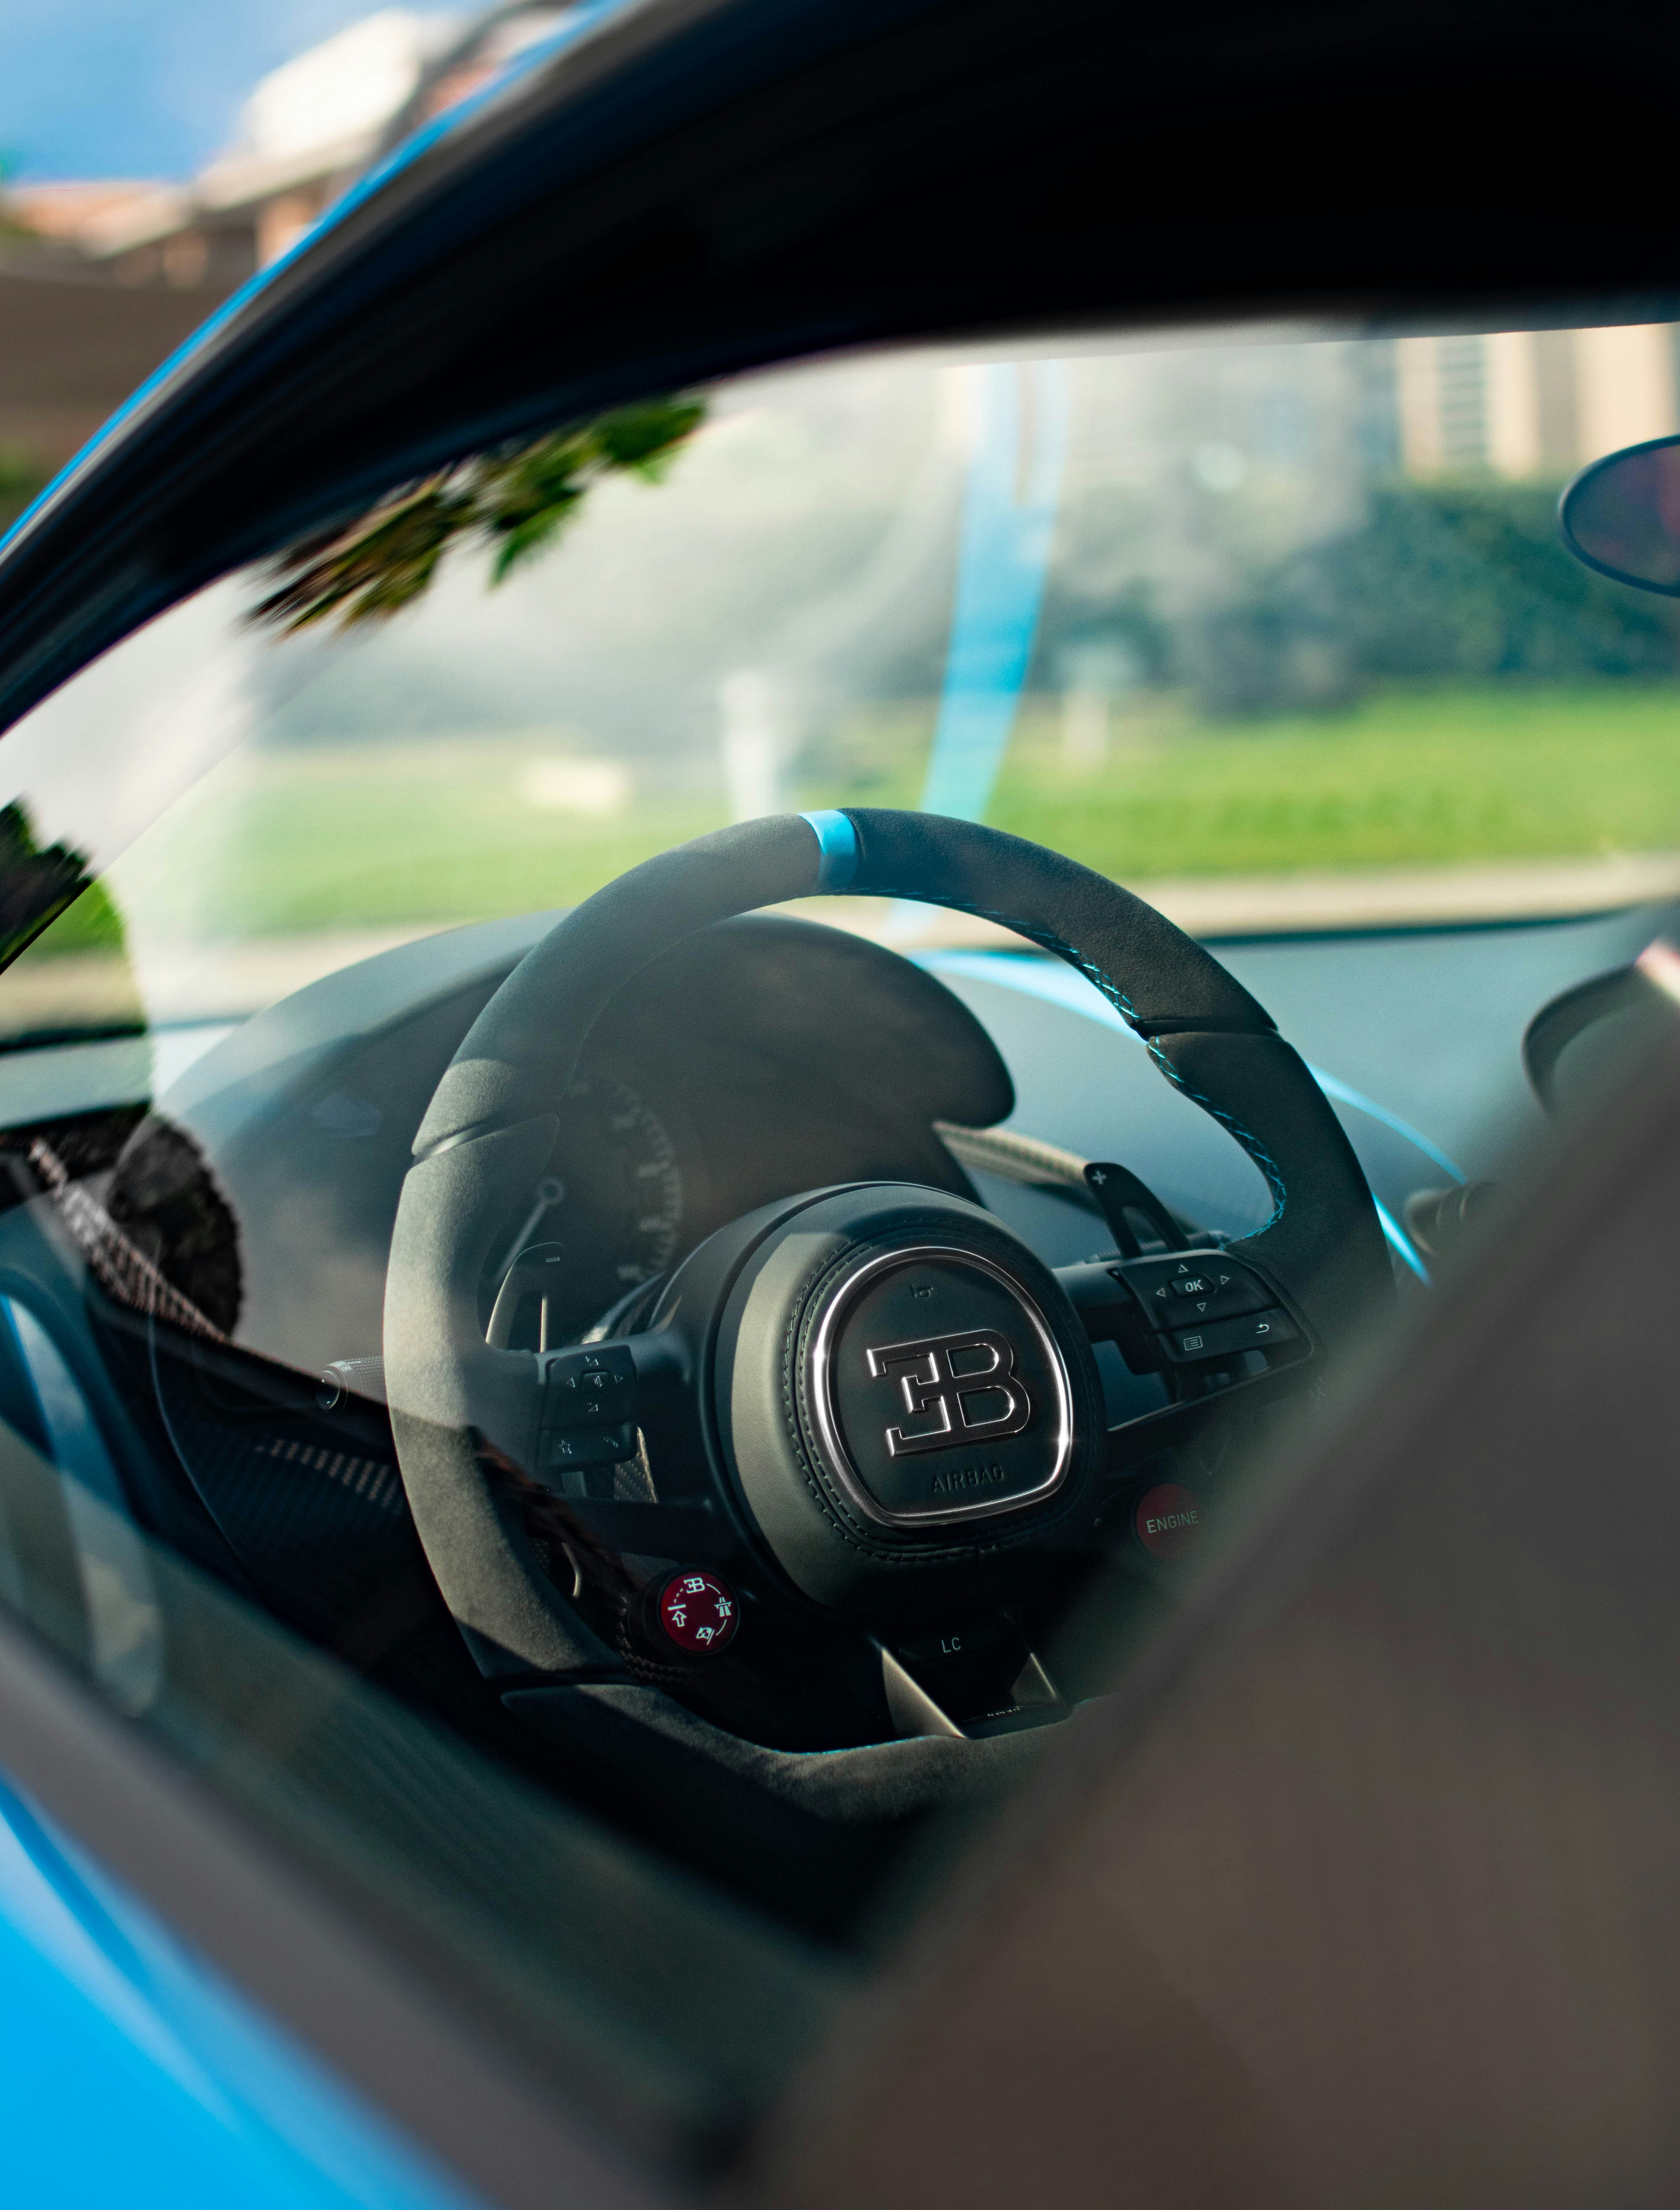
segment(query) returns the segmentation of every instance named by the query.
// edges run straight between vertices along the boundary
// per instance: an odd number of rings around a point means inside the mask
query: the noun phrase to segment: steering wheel
[[[1208,1387],[1336,1349],[1392,1278],[1370,1191],[1319,1086],[1262,1008],[1212,956],[1139,897],[1052,851],[968,821],[861,808],[761,818],[703,837],[634,867],[560,921],[500,986],[462,1043],[424,1115],[394,1225],[385,1301],[384,1369],[401,1473],[432,1571],[479,1664],[512,1706],[550,1726],[627,1712],[768,1784],[832,1793],[843,1762],[736,1743],[660,1692],[741,1658],[755,1633],[865,1648],[895,1736],[970,1750],[981,1735],[1061,1712],[1056,1686],[1005,1628],[1026,1594],[1090,1548],[1112,1472],[1138,1453],[1128,1428],[1106,1431],[1095,1340]],[[592,1025],[627,978],[688,935],[728,916],[817,892],[928,901],[987,917],[1073,964],[1144,1038],[1161,1072],[1230,1132],[1266,1176],[1274,1210],[1260,1232],[1231,1246],[1051,1271],[994,1215],[954,1194],[894,1181],[809,1190],[763,1207],[705,1238],[668,1281],[646,1325],[630,1336],[533,1354],[487,1344],[480,1289],[489,1251],[550,1159],[563,1098]],[[992,1652],[955,1706],[918,1654],[952,1644]],[[596,1477],[616,1468],[632,1478],[627,1497]]]

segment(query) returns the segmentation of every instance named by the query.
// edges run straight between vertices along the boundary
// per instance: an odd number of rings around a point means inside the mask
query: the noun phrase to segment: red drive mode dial
[[[687,1657],[703,1657],[716,1653],[732,1639],[739,1622],[739,1603],[731,1588],[715,1574],[698,1569],[686,1569],[669,1579],[660,1590],[656,1612],[665,1637]]]

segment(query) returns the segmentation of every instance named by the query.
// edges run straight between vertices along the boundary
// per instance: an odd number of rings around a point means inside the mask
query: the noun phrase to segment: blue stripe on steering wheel
[[[818,873],[813,889],[819,892],[839,893],[849,888],[855,876],[861,855],[855,825],[844,812],[836,810],[806,812],[801,816],[812,828],[817,838],[819,854]]]

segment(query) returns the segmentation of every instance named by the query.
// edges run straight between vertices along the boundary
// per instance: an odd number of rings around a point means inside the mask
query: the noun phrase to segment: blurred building
[[[90,211],[76,238],[82,251],[126,284],[233,285],[285,252],[373,159],[435,114],[476,89],[521,50],[555,27],[570,10],[551,0],[518,0],[467,19],[385,8],[288,62],[260,81],[245,105],[235,143],[188,183],[130,190],[119,204]]]
[[[1507,477],[1565,477],[1588,461],[1619,447],[1680,430],[1680,362],[1674,325],[1645,324],[1405,338],[1395,347],[1401,456],[1407,473],[1422,475],[1485,469]]]
[[[0,257],[0,524],[9,520],[38,486],[83,444],[114,407],[186,337],[223,293],[201,280],[140,293],[124,288],[87,252],[83,242],[91,229],[147,205],[160,187],[148,180],[100,180],[47,184],[7,195],[3,258]]]
[[[91,214],[76,241],[89,260],[106,265],[124,285],[232,287],[288,248],[366,165],[390,118],[411,100],[429,66],[459,39],[456,21],[387,8],[301,55],[261,79],[245,105],[235,143],[187,184],[162,184],[110,209]]]
[[[178,347],[216,303],[218,293],[204,289],[124,290],[118,287],[0,267],[0,525],[7,522],[39,486],[81,447],[118,405]]]
[[[521,51],[561,25],[571,9],[553,0],[516,0],[463,18],[385,8],[275,69],[257,84],[241,112],[233,144],[190,181],[111,180],[57,182],[15,190],[6,196],[0,257],[0,522],[27,493],[29,480],[50,475],[231,291],[292,245],[366,166],[436,113],[478,88]]]

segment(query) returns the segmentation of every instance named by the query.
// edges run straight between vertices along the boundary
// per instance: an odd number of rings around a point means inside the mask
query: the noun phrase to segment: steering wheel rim
[[[555,1102],[565,1094],[595,1021],[628,978],[682,939],[720,920],[813,893],[871,896],[938,903],[994,921],[1074,966],[1145,1041],[1160,1071],[1248,1150],[1273,1195],[1272,1217],[1230,1252],[1261,1260],[1330,1350],[1393,1279],[1370,1193],[1350,1144],[1318,1085],[1263,1009],[1206,949],[1122,886],[1045,848],[975,823],[885,809],[768,817],[698,838],[633,868],[566,916],[520,962],[474,1022],[438,1084],[417,1134],[393,1232],[385,1300],[384,1364],[399,1464],[423,1547],[450,1608],[486,1674],[559,1676],[615,1662],[542,1567],[512,1501],[486,1468],[480,1441],[490,1362],[529,1356],[485,1349],[477,1307],[479,1274],[501,1209],[543,1171],[559,1129]]]

